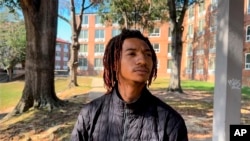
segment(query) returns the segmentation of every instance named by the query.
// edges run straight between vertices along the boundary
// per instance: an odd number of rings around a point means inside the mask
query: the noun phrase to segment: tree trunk
[[[182,45],[182,41],[183,27],[179,25],[176,23],[177,24],[173,24],[172,37],[172,45],[171,43],[172,50],[172,54],[173,58],[172,62],[172,66],[170,78],[170,82],[167,91],[182,93],[183,93],[183,91],[180,84],[181,81],[180,76],[181,63],[182,53],[183,48]]]
[[[55,95],[54,80],[54,72],[55,54],[55,50],[57,30],[57,20],[58,0],[20,0],[20,4],[23,12],[24,17],[27,36],[26,56],[25,67],[25,84],[21,99],[11,114],[17,114],[22,113],[28,110],[32,107],[38,109],[45,108],[49,110],[49,111],[56,107],[62,106],[63,102]]]
[[[77,80],[77,76],[78,60],[78,51],[80,47],[80,45],[78,41],[79,36],[81,31],[82,17],[82,12],[79,17],[76,16],[75,9],[75,5],[74,0],[72,0],[70,1],[71,5],[71,25],[72,35],[71,40],[72,38],[72,43],[70,47],[70,54],[71,52],[69,63],[68,61],[68,65],[70,70],[70,78],[69,87],[73,87],[78,86]],[[76,18],[78,18],[79,23],[78,24]],[[80,11],[83,12],[83,10]]]
[[[13,68],[8,68],[7,71],[8,77],[8,81],[12,81],[13,75]]]
[[[71,48],[70,52],[71,52],[69,63],[68,65],[70,69],[70,81],[69,85],[70,89],[72,87],[78,86],[77,80],[77,76],[78,60],[78,51],[80,46],[78,42],[78,37],[77,39],[73,39],[73,43],[71,45],[70,50]]]

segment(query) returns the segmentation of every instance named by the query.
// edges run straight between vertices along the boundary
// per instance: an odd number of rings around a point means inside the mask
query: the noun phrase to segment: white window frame
[[[86,58],[79,58],[78,61],[79,63],[78,68],[80,70],[87,70],[88,68],[88,59]],[[84,62],[86,59],[86,64],[85,66],[83,61],[83,64],[79,62],[82,62],[80,60],[80,59],[84,59]]]
[[[250,42],[250,25],[249,25],[247,26],[246,27],[246,42]],[[249,32],[248,33],[248,31],[249,31]]]
[[[155,53],[159,53],[160,51],[160,44],[158,43],[153,43],[152,45],[155,52]],[[156,48],[157,46],[158,48],[159,49]]]
[[[159,37],[160,35],[160,28],[154,28],[152,32],[151,31],[149,36],[154,37]],[[159,32],[157,32],[158,29]]]
[[[83,30],[81,30],[79,41],[82,41],[82,42],[88,42],[88,37],[89,35],[88,35],[89,33],[87,29],[83,29]],[[85,34],[85,32],[87,33]],[[85,36],[86,35],[86,36]]]
[[[104,26],[101,21],[101,16],[97,15],[95,15],[95,27],[103,27]]]
[[[250,0],[247,0],[247,6],[246,4],[247,8],[247,14],[250,14]]]
[[[101,58],[94,58],[94,70],[103,70],[103,59]],[[98,64],[97,63],[96,65],[97,61],[99,61]]]
[[[104,52],[105,48],[104,44],[95,44],[94,53],[95,56],[100,56],[104,55]]]
[[[172,62],[173,60],[172,59],[169,59],[167,60],[167,73],[170,73],[172,69],[173,62]],[[169,64],[170,63],[170,64]],[[170,66],[169,66],[170,65]]]
[[[89,16],[87,15],[83,15],[82,27],[89,27]],[[86,23],[86,21],[87,21],[87,22]]]
[[[209,56],[208,65],[208,73],[210,74],[214,74],[215,70],[215,57],[213,56]],[[210,64],[210,63],[212,62],[213,63],[212,68]]]
[[[105,40],[105,30],[101,29],[96,29],[95,32],[95,42],[104,42]],[[101,31],[103,31],[103,37],[100,36],[102,36]],[[98,37],[97,38],[97,36],[98,36]]]
[[[79,52],[79,56],[88,56],[88,44],[81,44],[80,47]]]
[[[250,70],[250,60],[248,63],[247,61],[247,57],[250,57],[250,53],[245,53],[245,70]]]

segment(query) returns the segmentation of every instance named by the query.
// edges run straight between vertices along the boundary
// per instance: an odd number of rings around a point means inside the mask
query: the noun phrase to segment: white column
[[[241,123],[240,119],[241,115],[240,111],[241,107],[241,91],[242,69],[243,41],[244,37],[243,29],[244,13],[244,0],[218,0],[217,26],[216,45],[216,62],[215,79],[214,102],[213,132],[213,141],[229,141],[229,126],[232,124],[239,124]]]

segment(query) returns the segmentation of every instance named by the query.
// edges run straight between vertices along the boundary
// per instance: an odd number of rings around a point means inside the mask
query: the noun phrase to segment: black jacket
[[[85,105],[82,109],[79,115],[71,136],[71,141],[188,141],[187,133],[187,129],[185,123],[183,119],[176,111],[153,95],[145,88],[142,93],[141,97],[135,102],[131,104],[126,104],[120,97],[119,93],[115,89],[109,94],[104,95],[100,97]]]

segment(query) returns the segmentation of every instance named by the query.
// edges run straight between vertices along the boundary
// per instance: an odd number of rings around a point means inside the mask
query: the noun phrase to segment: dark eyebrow
[[[124,51],[135,51],[137,49],[135,48],[130,47],[132,48],[128,48]]]
[[[137,49],[135,48],[130,47],[132,48],[128,48],[124,51],[135,51]],[[148,48],[144,50],[146,51],[144,52],[150,52],[152,51]]]

